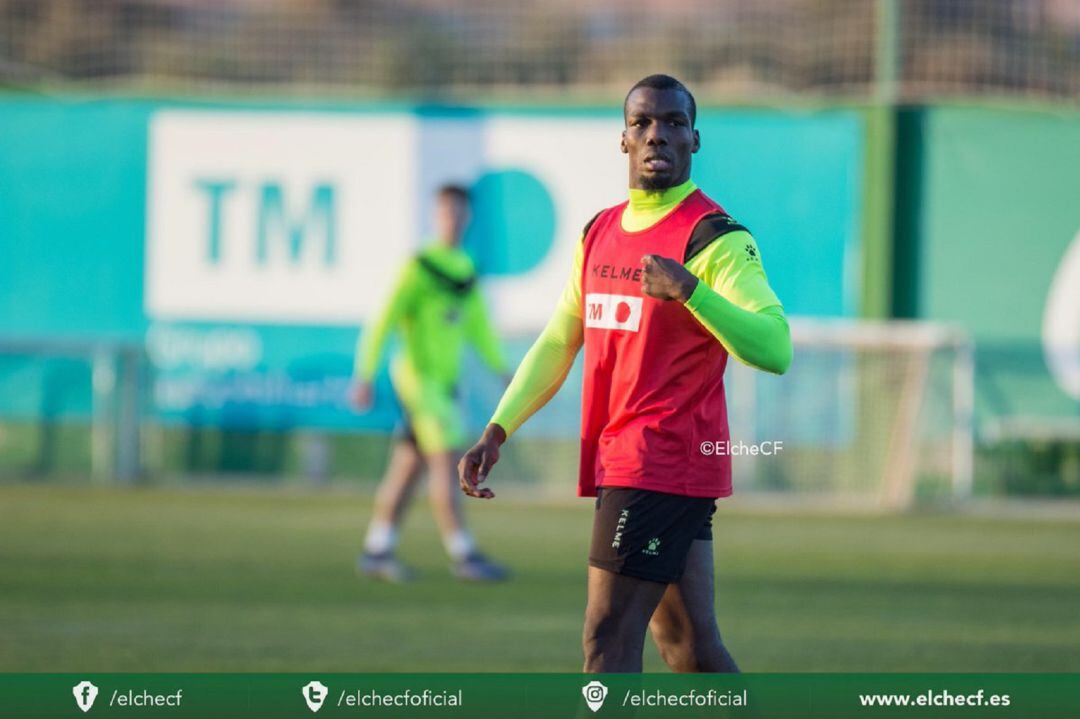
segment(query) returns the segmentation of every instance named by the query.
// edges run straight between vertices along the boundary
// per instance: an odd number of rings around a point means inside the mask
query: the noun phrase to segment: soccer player
[[[490,498],[495,494],[484,483],[499,457],[499,448],[526,419],[558,391],[582,345],[585,349],[579,496],[596,496],[583,639],[586,672],[640,672],[647,627],[667,664],[676,671],[733,672],[739,669],[722,642],[715,617],[711,521],[716,499],[732,494],[729,455],[709,450],[728,439],[723,375],[729,354],[756,368],[779,374],[787,371],[792,355],[789,330],[780,302],[768,284],[758,249],[749,233],[690,180],[691,157],[699,148],[695,101],[685,86],[668,75],[652,75],[635,84],[625,99],[621,149],[629,158],[629,200],[600,212],[586,225],[574,259],[572,272],[553,317],[524,359],[479,441],[458,464],[461,488],[469,497]]]
[[[391,362],[391,380],[404,411],[404,427],[393,445],[388,467],[380,485],[358,568],[368,576],[389,581],[406,581],[414,573],[395,557],[398,530],[423,467],[428,468],[430,496],[435,517],[456,577],[474,581],[496,581],[506,578],[506,569],[481,554],[465,525],[454,470],[457,454],[464,444],[462,422],[455,397],[464,347],[469,342],[492,370],[504,374],[506,365],[477,283],[475,264],[459,246],[469,215],[468,191],[453,184],[438,189],[434,211],[435,240],[404,266],[388,305],[358,347],[352,401],[359,410],[370,406],[373,393],[372,383],[391,333],[400,329],[405,349]]]

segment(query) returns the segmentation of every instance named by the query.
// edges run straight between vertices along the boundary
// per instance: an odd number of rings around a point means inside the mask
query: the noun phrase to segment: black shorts
[[[589,565],[624,575],[665,583],[676,583],[684,573],[691,544],[694,539],[711,540],[712,515],[716,509],[715,499],[683,496],[642,489],[615,487],[597,489],[596,507],[589,558]]]

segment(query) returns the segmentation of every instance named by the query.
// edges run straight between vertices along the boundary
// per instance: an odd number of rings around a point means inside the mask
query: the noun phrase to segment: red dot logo
[[[622,301],[616,306],[615,321],[621,324],[626,322],[629,320],[631,313],[631,309],[628,303]]]

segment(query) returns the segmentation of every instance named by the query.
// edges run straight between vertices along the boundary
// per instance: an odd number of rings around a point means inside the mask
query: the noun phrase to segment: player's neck
[[[693,180],[688,178],[685,182],[671,187],[653,190],[649,189],[629,188],[629,206],[636,211],[653,211],[663,207],[676,205],[696,189]]]
[[[460,246],[460,238],[445,238],[437,236],[430,244],[430,246],[443,251],[452,251],[457,250]]]
[[[634,188],[629,188],[629,202],[622,215],[621,222],[622,228],[627,231],[639,231],[650,226],[664,217],[697,188],[691,179],[687,179],[684,183],[671,187],[655,190],[649,190]]]

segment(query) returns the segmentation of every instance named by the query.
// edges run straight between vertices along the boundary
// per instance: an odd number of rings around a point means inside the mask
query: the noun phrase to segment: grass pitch
[[[403,556],[423,572],[418,582],[403,586],[370,583],[354,576],[353,564],[371,504],[356,493],[243,489],[125,490],[0,484],[0,671],[465,671],[577,671],[581,662],[579,645],[591,504],[550,505],[498,499],[469,507],[482,547],[514,566],[517,577],[502,586],[466,586],[451,579],[425,504],[419,501],[404,533]],[[736,659],[748,671],[1080,671],[1080,523],[980,519],[958,516],[840,517],[747,515],[721,503],[715,525],[720,628]],[[665,669],[650,643],[645,669]]]

